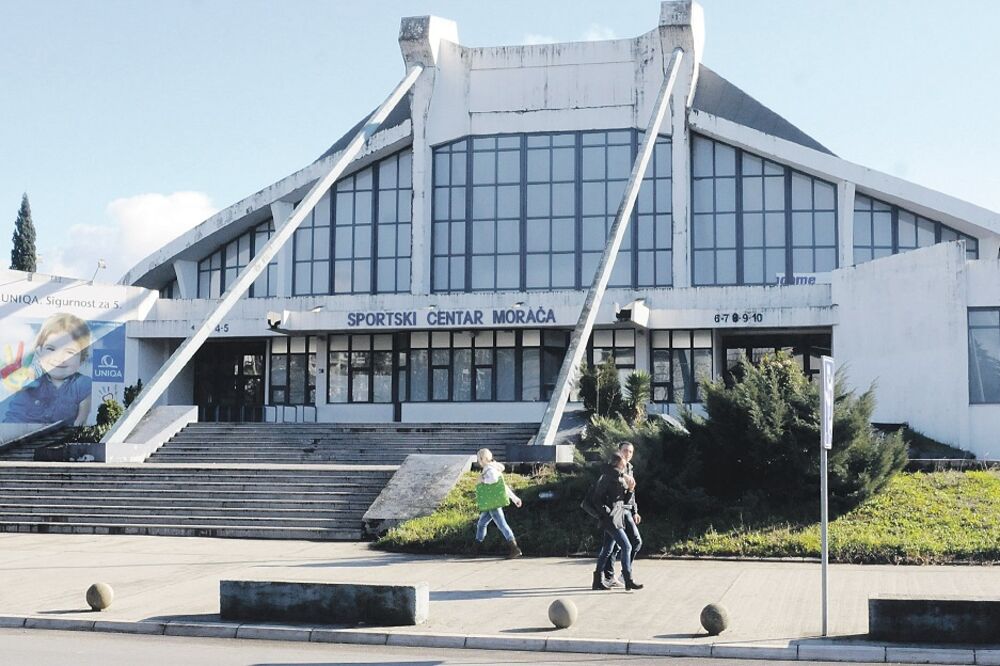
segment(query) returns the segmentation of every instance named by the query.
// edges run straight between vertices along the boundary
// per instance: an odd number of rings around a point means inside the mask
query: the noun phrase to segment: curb
[[[231,638],[250,640],[355,644],[424,648],[472,649],[677,657],[700,657],[775,660],[808,660],[838,662],[872,662],[918,664],[1000,664],[1000,648],[938,648],[901,645],[866,645],[830,643],[794,644],[787,642],[754,643],[750,642],[701,644],[646,640],[419,633],[384,630],[350,629],[246,623],[206,622],[101,621],[31,616],[0,616],[0,628],[41,629],[174,636]]]

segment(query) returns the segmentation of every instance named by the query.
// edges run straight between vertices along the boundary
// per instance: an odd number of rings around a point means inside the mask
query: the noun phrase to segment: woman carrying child
[[[503,464],[493,459],[492,451],[484,447],[477,452],[478,462],[482,470],[476,489],[477,505],[481,512],[477,523],[476,534],[476,547],[477,551],[485,539],[488,525],[493,521],[508,543],[508,558],[520,557],[522,553],[504,515],[503,507],[512,502],[517,507],[521,507],[522,502],[506,483],[502,474],[504,470]]]

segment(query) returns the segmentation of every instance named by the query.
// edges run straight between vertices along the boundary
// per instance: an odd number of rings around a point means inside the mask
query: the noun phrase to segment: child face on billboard
[[[54,380],[65,380],[78,372],[82,364],[81,354],[85,350],[78,341],[73,339],[68,332],[56,332],[46,338],[42,345],[38,348],[37,352],[42,369]]]

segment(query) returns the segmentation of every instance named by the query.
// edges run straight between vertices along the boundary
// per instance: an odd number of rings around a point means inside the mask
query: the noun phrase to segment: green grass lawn
[[[897,474],[883,492],[830,523],[830,559],[835,562],[920,564],[962,562],[983,563],[1000,561],[1000,473],[986,471]],[[643,515],[644,556],[675,555],[762,557],[819,557],[818,496],[815,524],[791,524],[777,519],[749,520],[740,525],[713,524],[710,516],[699,521],[699,527],[679,524],[657,516]],[[545,469],[531,477],[507,474],[508,482],[525,501],[522,509],[506,508],[507,518],[526,555],[593,555],[598,547],[596,522],[585,515],[578,505],[588,481],[582,474],[560,474]],[[466,474],[435,514],[406,522],[375,543],[376,547],[397,551],[463,554],[471,549],[477,512],[474,499],[475,473]],[[487,545],[501,553],[502,539],[491,525]]]

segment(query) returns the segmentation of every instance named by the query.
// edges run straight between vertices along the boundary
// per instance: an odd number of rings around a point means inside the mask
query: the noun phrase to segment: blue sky
[[[385,96],[404,72],[396,40],[400,16],[434,14],[458,21],[460,41],[470,46],[632,37],[655,27],[660,9],[658,1],[508,0],[502,3],[434,0],[381,0],[377,3],[304,0],[174,0],[167,2],[38,0],[0,0],[0,260],[7,264],[13,223],[24,190],[30,197],[44,272],[90,277],[99,257],[108,260],[106,279],[116,279],[145,254],[214,212],[308,164]],[[962,0],[946,4],[931,0],[841,0],[835,3],[800,0],[703,0],[707,38],[703,62],[845,158],[1000,211],[1000,134],[995,125],[1000,104],[1000,42],[995,36],[1000,4],[991,0]]]

